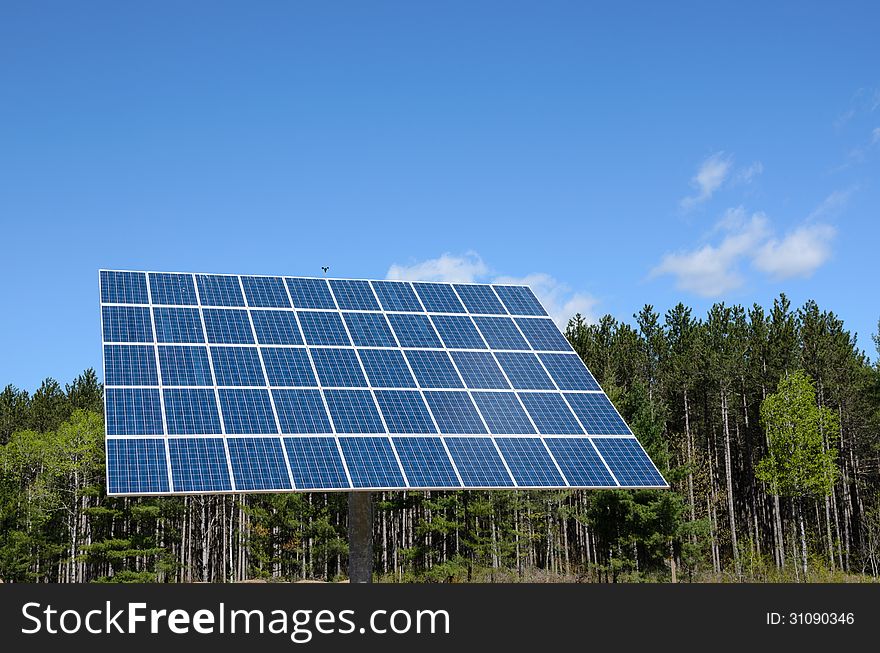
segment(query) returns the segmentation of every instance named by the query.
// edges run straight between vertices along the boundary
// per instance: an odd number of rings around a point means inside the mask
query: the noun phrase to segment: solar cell
[[[398,350],[374,349],[360,349],[359,354],[371,386],[375,388],[415,388],[416,384],[407,366],[402,353]]]
[[[201,305],[206,306],[238,307],[246,305],[242,295],[238,277],[229,275],[214,275],[198,274],[196,277],[198,293]]]
[[[663,487],[667,485],[665,481],[635,438],[594,438],[592,440],[621,486],[628,487]]]
[[[335,305],[327,283],[325,279],[300,278],[285,278],[286,284],[295,307],[309,309],[334,309]]]
[[[420,488],[564,487],[665,487],[665,482],[603,392],[531,291],[523,286],[139,272],[100,271],[106,417],[108,491],[112,494]]]
[[[425,283],[415,282],[413,285],[426,311],[434,313],[463,313],[467,312],[457,296],[451,285],[439,283]]]
[[[560,474],[543,444],[539,438],[496,438],[496,442],[510,469],[511,473],[520,487],[556,487],[565,486],[565,481]]]
[[[329,437],[299,437],[297,438],[285,438],[285,445],[291,470],[296,488],[305,490],[350,488],[335,438]]]
[[[493,285],[494,289],[506,307],[509,313],[513,315],[524,315],[547,316],[546,312],[532,292],[527,286],[517,286]]]
[[[461,486],[449,457],[439,437],[394,437],[392,440],[399,457],[401,465],[411,487],[432,488],[457,487]]]
[[[479,314],[506,314],[506,310],[497,297],[490,286],[486,285],[464,284],[455,284],[454,287],[458,295],[465,306],[470,313]]]
[[[205,343],[205,337],[199,310],[194,308],[166,308],[161,307],[152,309],[155,321],[157,341],[161,343]]]
[[[461,437],[446,437],[444,440],[463,482],[466,487],[514,487],[514,483],[503,462],[491,438]]]
[[[631,435],[630,430],[620,417],[607,397],[602,393],[566,393],[566,397],[572,409],[588,433],[592,435]]]
[[[352,482],[353,487],[360,488],[368,487],[373,488],[400,488],[406,486],[398,464],[389,441],[388,437],[340,437],[339,440]]]
[[[126,386],[158,386],[158,379],[154,346],[149,345],[104,345],[104,374],[105,384],[111,386],[117,385]]]
[[[296,318],[295,311],[259,310],[252,310],[250,314],[259,344],[284,345],[299,345],[303,344]]]
[[[169,492],[168,474],[164,439],[130,438],[108,438],[106,442],[108,479],[108,494],[144,494]]]
[[[291,486],[280,438],[264,438],[243,437],[239,438],[227,438],[227,444],[236,490],[262,491],[267,490],[290,490]]]
[[[427,315],[411,314],[388,314],[388,318],[401,347],[418,348],[441,348],[442,344]]]
[[[396,347],[397,343],[383,314],[377,313],[354,313],[348,312],[343,314],[346,323],[354,345],[358,347]]]
[[[208,492],[227,491],[232,490],[223,438],[170,438],[168,442],[170,457],[172,478],[175,492]]]
[[[266,277],[244,276],[241,279],[247,301],[248,306],[256,307],[290,308],[291,304],[282,278],[276,277]]]
[[[398,311],[419,312],[423,310],[415,293],[408,282],[392,281],[373,281],[372,285],[384,311]]]
[[[213,389],[190,388],[186,389],[170,388],[164,388],[163,393],[168,433],[172,435],[213,434],[221,434],[221,429],[216,399]]]
[[[149,273],[149,280],[152,302],[155,305],[198,305],[192,274],[162,273]]]
[[[435,315],[431,318],[445,346],[450,349],[486,349],[484,342],[469,316],[447,315]]]
[[[379,306],[368,281],[350,280],[330,279],[330,285],[338,307],[343,310],[380,310]]]

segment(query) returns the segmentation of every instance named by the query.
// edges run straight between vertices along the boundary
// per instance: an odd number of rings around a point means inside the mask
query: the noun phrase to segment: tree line
[[[375,569],[380,580],[440,582],[542,580],[610,582],[736,580],[850,580],[880,577],[880,366],[871,362],[839,318],[810,301],[795,311],[783,294],[769,308],[715,305],[700,319],[682,303],[662,315],[646,305],[629,325],[608,315],[591,325],[578,314],[569,323],[565,333],[671,484],[671,490],[389,492],[375,495]],[[301,493],[140,498],[106,497],[102,387],[91,369],[64,387],[49,378],[32,394],[8,385],[0,395],[0,576],[4,582],[240,581],[254,578],[339,580],[347,575],[346,493]]]

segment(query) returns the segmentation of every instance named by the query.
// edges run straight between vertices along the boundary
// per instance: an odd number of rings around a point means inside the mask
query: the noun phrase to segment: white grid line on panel
[[[231,458],[226,437],[226,429],[222,406],[219,397],[219,391],[211,353],[211,344],[208,337],[198,283],[197,276],[193,274],[192,278],[194,286],[194,290],[198,304],[199,315],[208,356],[207,356],[213,384],[213,388],[222,436],[222,440],[226,457],[227,467],[230,480],[230,485],[233,491],[237,490],[231,462]]]
[[[254,341],[257,349],[261,367],[267,390],[278,435],[282,432],[279,418],[273,395],[269,381],[267,371],[262,352],[250,312],[250,310],[248,310],[247,315]],[[286,448],[283,437],[279,436],[282,450],[291,488],[295,490],[296,486],[288,458]],[[249,309],[249,302],[241,277],[239,275],[238,279],[240,288],[246,309]],[[284,284],[285,289],[286,291],[286,284]]]
[[[153,346],[156,365],[158,388],[163,427],[164,439],[164,444],[166,459],[166,471],[169,483],[169,491],[174,493],[174,480],[171,468],[171,459],[168,438],[168,430],[164,396],[163,378],[160,363],[156,325],[153,307],[149,275],[145,275],[146,280],[147,292],[153,337]]]
[[[371,381],[367,376],[365,367],[356,348],[355,350],[355,356],[369,388],[369,391],[378,414],[385,430],[385,433],[399,468],[406,487],[409,489],[410,485],[393,441],[390,437],[390,432],[386,421],[374,391],[371,385]],[[325,280],[334,304],[339,312],[342,323],[350,342],[354,342],[347,324],[342,315],[331,284]],[[372,289],[371,284],[367,281],[368,287]]]

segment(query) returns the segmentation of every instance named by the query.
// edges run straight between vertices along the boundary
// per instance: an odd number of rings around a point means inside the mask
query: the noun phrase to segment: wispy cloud
[[[789,233],[781,240],[771,239],[758,250],[753,261],[755,268],[778,280],[796,277],[809,277],[831,257],[831,244],[836,234],[835,228],[827,224],[804,225]]]
[[[857,190],[855,186],[847,189],[831,192],[807,217],[807,221],[814,221],[822,219],[832,219],[837,217],[844,209],[853,193]]]
[[[651,272],[650,277],[669,275],[675,277],[677,288],[708,297],[714,297],[739,287],[745,282],[740,269],[740,261],[749,252],[755,249],[768,235],[767,218],[759,212],[747,218],[744,209],[740,208],[730,209],[715,227],[725,234],[718,245],[707,244],[693,250],[667,254]]]
[[[749,165],[740,169],[736,172],[733,178],[733,184],[749,184],[756,178],[763,173],[764,169],[762,162],[756,161]]]
[[[460,255],[455,255],[448,253],[443,253],[440,257],[413,263],[409,265],[392,264],[386,274],[387,279],[458,282],[473,282],[489,274],[489,268],[478,254],[472,250]]]
[[[699,167],[697,172],[691,180],[691,184],[697,191],[696,195],[686,196],[679,201],[682,209],[688,210],[708,200],[721,186],[727,177],[731,167],[731,161],[722,150],[706,158]]]
[[[519,277],[493,273],[477,252],[469,251],[460,255],[445,253],[437,258],[414,262],[408,265],[392,264],[386,275],[387,279],[423,281],[468,282],[483,282],[524,284],[530,287],[559,326],[564,328],[570,318],[579,313],[592,323],[597,318],[594,309],[598,302],[593,296],[588,293],[573,290],[569,285],[546,273],[533,273]]]

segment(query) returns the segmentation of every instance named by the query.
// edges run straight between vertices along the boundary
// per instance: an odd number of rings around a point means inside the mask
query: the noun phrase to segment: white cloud
[[[851,188],[833,192],[826,197],[807,217],[807,221],[832,218],[838,216],[845,207],[856,188],[851,186]]]
[[[772,239],[765,243],[757,252],[753,261],[755,267],[777,280],[795,277],[808,277],[831,257],[831,243],[837,232],[831,225],[823,224],[802,226],[787,234],[782,240]]]
[[[591,294],[580,292],[574,292],[569,285],[564,283],[545,273],[535,273],[522,277],[498,276],[493,279],[493,283],[520,284],[527,285],[531,288],[553,319],[561,328],[565,328],[570,318],[579,313],[590,323],[597,321],[594,309],[598,302]]]
[[[763,173],[764,169],[762,162],[756,161],[748,166],[737,171],[734,177],[734,183],[739,184],[749,184],[758,176]]]
[[[698,191],[696,195],[684,197],[680,202],[681,207],[686,210],[708,200],[724,182],[731,168],[731,159],[725,156],[723,151],[719,151],[703,161],[691,182]]]
[[[426,260],[408,265],[392,264],[386,275],[386,279],[456,282],[472,282],[490,273],[488,267],[477,253],[473,251],[469,251],[461,255],[454,255],[446,252],[437,258]]]
[[[755,213],[749,219],[742,207],[728,211],[715,228],[726,234],[718,245],[707,244],[694,250],[667,254],[651,272],[651,277],[670,275],[676,278],[676,287],[708,297],[717,296],[742,285],[743,279],[738,267],[741,259],[766,239],[768,233],[767,220],[763,213]]]
[[[877,127],[872,130],[871,145],[877,145],[880,141],[880,127]]]
[[[545,273],[534,273],[521,277],[506,276],[502,275],[493,277],[490,269],[477,252],[469,251],[462,255],[446,253],[435,259],[430,259],[406,265],[394,264],[390,266],[385,278],[399,280],[461,282],[487,282],[491,279],[492,283],[524,284],[530,287],[555,321],[563,328],[567,325],[569,319],[579,312],[590,322],[594,322],[596,317],[594,309],[598,301],[587,293],[574,291],[569,285]]]

